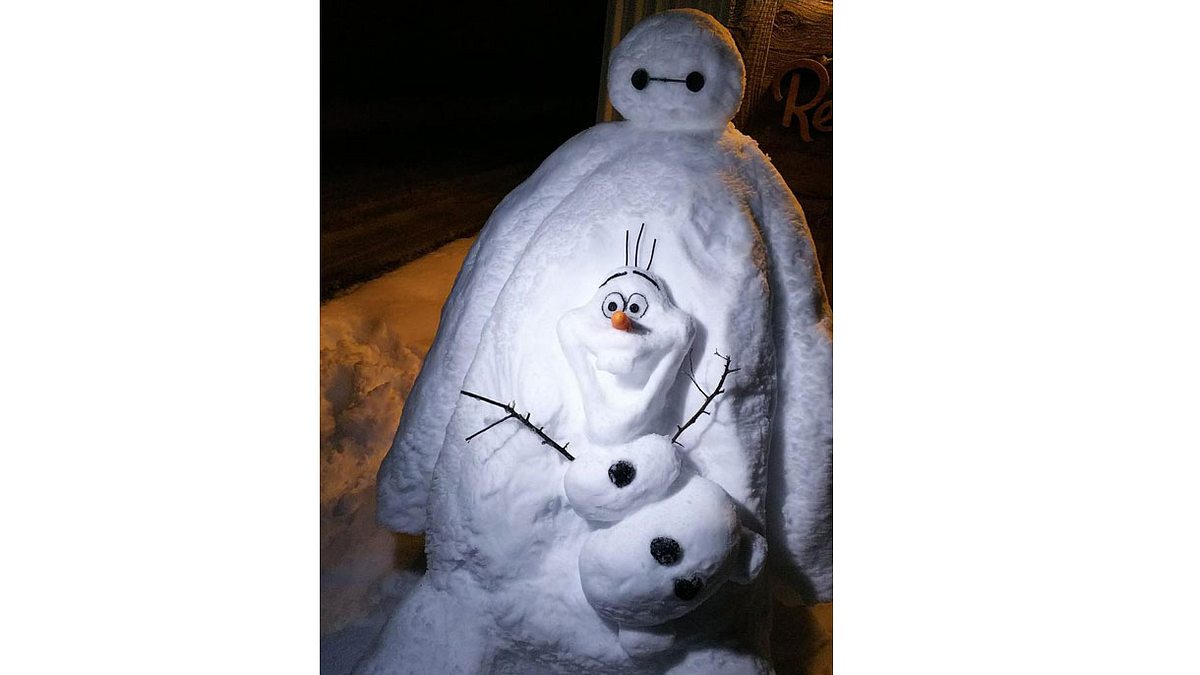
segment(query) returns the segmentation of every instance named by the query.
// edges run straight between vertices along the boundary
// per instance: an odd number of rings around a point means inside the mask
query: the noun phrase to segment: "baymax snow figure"
[[[678,9],[640,22],[611,53],[608,84],[611,101],[626,121],[596,125],[564,144],[498,206],[469,254],[443,310],[439,331],[409,398],[392,448],[378,474],[379,519],[394,531],[425,533],[429,573],[399,608],[361,672],[769,672],[763,643],[769,595],[782,590],[805,602],[832,598],[832,500],[831,319],[810,237],[799,205],[761,150],[729,124],[741,101],[745,70],[729,32],[705,13]],[[581,553],[597,527],[575,509],[564,491],[564,476],[574,463],[524,426],[507,422],[467,443],[465,439],[497,420],[497,408],[459,394],[465,389],[510,404],[584,458],[584,443],[614,448],[647,435],[663,436],[707,398],[691,381],[715,383],[726,365],[710,356],[718,349],[735,356],[740,370],[715,408],[692,425],[681,465],[727,493],[741,526],[767,536],[767,572],[748,585],[724,584],[693,610],[671,621],[674,646],[657,656],[634,658],[621,643],[617,624],[600,616],[582,587]],[[690,351],[684,322],[662,324],[663,342],[636,344],[621,337],[611,322],[649,326],[657,306],[652,286],[632,271],[647,267],[650,254],[643,244],[638,261],[611,256],[613,237],[642,222],[653,229],[657,247],[650,276],[670,280],[670,303],[692,322]],[[599,302],[589,307],[614,336],[589,335],[567,347],[560,340],[564,315],[589,303],[618,265],[628,273],[606,281],[626,304],[606,318]],[[581,357],[596,381],[586,386],[576,378]],[[631,304],[639,292],[648,302],[640,322]],[[655,563],[664,577],[648,583],[687,577]],[[695,373],[680,365],[695,353]]]

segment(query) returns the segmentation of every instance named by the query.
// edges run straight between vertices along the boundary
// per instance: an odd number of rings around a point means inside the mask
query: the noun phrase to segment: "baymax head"
[[[578,382],[583,400],[589,438],[596,442],[614,443],[632,440],[656,423],[662,411],[668,391],[676,379],[683,357],[690,349],[695,332],[692,318],[673,304],[661,279],[646,269],[638,267],[635,253],[635,265],[619,267],[607,274],[589,300],[579,308],[567,312],[558,323],[559,340]]]
[[[721,130],[731,120],[740,106],[745,82],[745,67],[730,33],[712,17],[702,12],[684,9],[665,12],[641,21],[613,50],[609,65],[608,90],[612,106],[634,125],[659,129],[702,130]]]

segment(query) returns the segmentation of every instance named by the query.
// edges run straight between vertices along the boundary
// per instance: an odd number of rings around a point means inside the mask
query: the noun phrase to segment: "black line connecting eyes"
[[[706,80],[703,74],[697,71],[693,71],[687,75],[686,79],[682,80],[671,78],[655,77],[651,77],[647,71],[643,68],[639,68],[632,73],[630,80],[632,86],[639,91],[644,90],[648,85],[650,81],[654,81],[678,83],[684,83],[690,92],[696,93],[702,90],[705,85]]]

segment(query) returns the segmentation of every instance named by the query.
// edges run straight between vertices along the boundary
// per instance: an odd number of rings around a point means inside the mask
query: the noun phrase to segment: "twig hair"
[[[640,263],[640,246],[646,223],[642,223],[640,227],[635,243],[634,252],[634,261],[633,266],[638,267]],[[625,266],[629,266],[629,255],[630,251],[629,247],[630,231],[626,229],[625,236]],[[652,247],[649,260],[645,268],[648,271],[651,267],[656,249],[657,239],[652,240]]]

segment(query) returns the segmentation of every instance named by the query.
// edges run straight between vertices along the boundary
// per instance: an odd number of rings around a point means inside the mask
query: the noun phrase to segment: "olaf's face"
[[[694,333],[692,318],[673,305],[656,276],[636,267],[622,267],[612,272],[584,305],[565,314],[558,324],[559,340],[577,379],[583,399],[589,435],[595,442],[614,443],[632,440],[654,424],[661,413],[668,390],[674,382],[683,358],[690,348]]]
[[[633,125],[657,129],[702,130],[722,130],[739,108],[744,87],[744,65],[729,32],[709,15],[693,10],[675,10],[650,17],[637,25],[613,51],[609,66],[608,90],[613,106]]]

